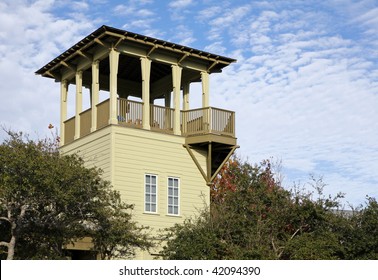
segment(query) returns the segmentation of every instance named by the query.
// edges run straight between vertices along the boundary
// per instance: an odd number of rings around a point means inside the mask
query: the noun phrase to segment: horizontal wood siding
[[[76,153],[80,155],[84,160],[87,167],[95,167],[99,168],[103,170],[103,179],[107,180],[111,180],[111,146],[110,127],[105,129],[97,131],[85,137],[78,139],[74,142],[70,144],[63,146],[60,150],[62,154],[69,154]]]
[[[115,139],[114,182],[114,186],[121,192],[122,198],[125,202],[135,205],[133,213],[136,220],[142,224],[147,225],[156,230],[172,226],[176,223],[183,222],[184,219],[192,216],[198,214],[198,210],[209,204],[209,189],[195,164],[187,151],[183,146],[185,139],[181,137],[134,129],[120,129],[115,127],[116,131]],[[154,174],[158,176],[158,210],[157,214],[144,213],[144,178],[145,174]],[[167,193],[168,177],[175,177],[180,179],[180,216],[171,216],[167,214]],[[197,158],[202,166],[206,165],[205,155],[196,152]]]
[[[183,146],[186,138],[179,136],[114,125],[109,125],[60,148],[62,154],[78,153],[85,161],[86,166],[100,168],[104,171],[103,178],[110,181],[115,189],[120,191],[123,201],[129,204],[134,204],[133,219],[141,225],[149,226],[152,230],[152,234],[157,237],[159,229],[170,227],[198,214],[199,209],[209,205],[210,197],[209,188],[189,154]],[[157,214],[144,213],[144,186],[145,174],[155,174],[158,178]],[[179,216],[168,215],[168,200],[167,196],[168,186],[168,177],[174,177],[180,179],[179,198]],[[206,152],[193,152],[204,169],[206,169]],[[144,251],[138,251],[136,259],[148,259],[153,257]],[[158,253],[161,248],[154,248],[153,252]]]

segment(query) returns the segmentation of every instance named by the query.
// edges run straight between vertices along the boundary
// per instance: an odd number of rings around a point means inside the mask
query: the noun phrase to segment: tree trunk
[[[16,240],[16,238],[13,234],[9,243],[8,242],[8,247],[7,260],[13,260],[14,256]]]

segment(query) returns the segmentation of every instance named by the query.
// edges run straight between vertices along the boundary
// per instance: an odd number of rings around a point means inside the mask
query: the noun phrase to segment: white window
[[[177,178],[169,177],[168,180],[168,214],[173,215],[179,215],[179,179]]]
[[[145,177],[145,212],[157,213],[157,177],[156,175],[146,174]]]

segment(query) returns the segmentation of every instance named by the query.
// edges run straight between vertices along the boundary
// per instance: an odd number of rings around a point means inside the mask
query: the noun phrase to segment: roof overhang
[[[133,56],[140,57],[150,57],[152,61],[162,62],[159,60],[169,61],[170,64],[177,64],[187,68],[193,68],[199,71],[205,71],[209,73],[220,72],[224,68],[237,60],[230,58],[199,50],[185,46],[119,29],[103,25],[92,33],[84,38],[67,50],[38,70],[35,73],[43,76],[53,78],[58,81],[70,76],[63,74],[68,71],[77,71],[84,70],[89,67],[92,61],[100,60],[106,57],[108,52],[111,48],[118,49],[122,53]]]

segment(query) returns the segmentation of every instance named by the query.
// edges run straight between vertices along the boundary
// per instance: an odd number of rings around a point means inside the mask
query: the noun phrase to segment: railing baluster
[[[180,121],[182,134],[184,136],[212,133],[222,135],[235,136],[235,114],[234,112],[212,107],[208,107],[199,109],[185,110],[181,111]],[[121,125],[131,126],[140,128],[142,124],[142,110],[143,102],[140,102],[119,98],[119,111],[118,118]],[[151,104],[150,110],[150,121],[151,129],[173,134],[173,113],[174,109],[157,105]]]

